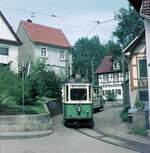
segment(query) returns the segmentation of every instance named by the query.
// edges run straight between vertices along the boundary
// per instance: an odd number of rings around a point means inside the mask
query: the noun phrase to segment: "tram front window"
[[[70,99],[73,100],[87,100],[87,90],[85,89],[71,89],[70,92]]]

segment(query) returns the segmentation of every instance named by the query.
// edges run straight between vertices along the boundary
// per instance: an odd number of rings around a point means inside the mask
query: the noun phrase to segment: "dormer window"
[[[113,67],[115,71],[116,70],[120,69],[120,65],[119,62],[116,61],[113,63]]]
[[[8,48],[4,47],[0,47],[0,55],[7,55],[8,57],[9,49]]]
[[[42,46],[41,49],[41,57],[47,57],[47,48],[44,46]]]

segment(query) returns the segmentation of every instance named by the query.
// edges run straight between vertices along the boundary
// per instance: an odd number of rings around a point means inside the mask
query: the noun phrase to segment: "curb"
[[[53,133],[53,130],[48,130],[50,131],[41,131],[43,132],[39,131],[25,132],[0,132],[0,141],[2,139],[6,140],[7,139],[28,139],[37,138],[44,137],[48,136]]]
[[[95,127],[95,132],[99,132],[97,133],[101,132],[100,133],[105,135],[108,136],[113,137],[111,138],[116,138],[123,139],[129,141],[131,141],[143,144],[148,145],[150,145],[150,141],[149,137],[145,138],[138,136],[129,135],[131,136],[129,137],[125,137],[125,135],[123,134],[118,133],[117,135],[113,133],[111,134],[107,132],[103,129],[102,128],[100,129],[97,127]]]

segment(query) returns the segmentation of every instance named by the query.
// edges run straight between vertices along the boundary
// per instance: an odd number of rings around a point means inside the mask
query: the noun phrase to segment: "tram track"
[[[109,144],[120,147],[126,149],[142,153],[148,153],[150,149],[150,145],[145,145],[147,144],[137,142],[130,140],[126,139],[111,135],[105,133],[96,128],[92,129],[88,129],[88,130],[84,128],[79,128],[81,129],[76,129],[76,131],[84,135],[100,141],[102,141]]]

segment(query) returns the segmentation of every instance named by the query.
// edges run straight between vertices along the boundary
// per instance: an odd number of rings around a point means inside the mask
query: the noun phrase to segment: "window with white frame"
[[[116,89],[115,92],[117,95],[121,95],[121,89]]]
[[[64,51],[60,51],[60,60],[63,60],[64,62],[65,58],[65,52]]]
[[[146,77],[147,79],[147,63],[146,58],[140,58],[138,61],[138,76],[141,81],[139,82],[142,82],[142,85],[145,79]],[[148,101],[148,90],[145,86],[145,89],[140,89],[140,87],[138,91],[139,101]]]
[[[0,47],[0,55],[8,55],[9,53],[9,49],[5,47]]]
[[[41,46],[41,57],[47,57],[47,47],[43,46]]]
[[[147,65],[146,58],[143,58],[139,59],[139,78],[147,77]]]

